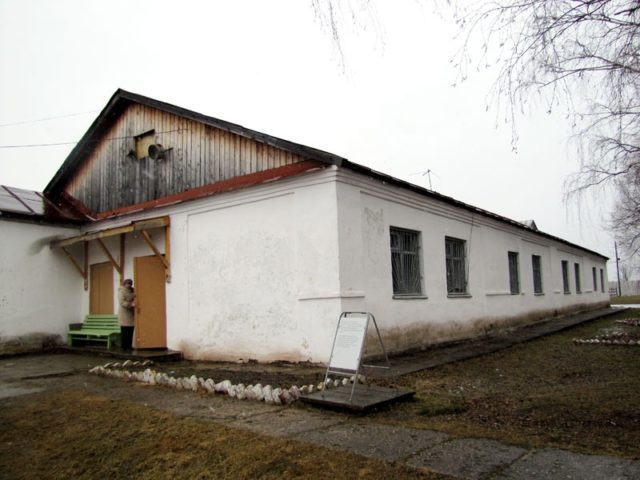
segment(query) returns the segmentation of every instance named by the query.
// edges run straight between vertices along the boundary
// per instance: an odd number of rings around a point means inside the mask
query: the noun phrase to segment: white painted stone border
[[[628,319],[623,319],[615,320],[615,323],[628,325],[633,326],[640,326],[640,319],[636,318],[630,318]]]
[[[574,338],[573,342],[577,344],[596,344],[611,345],[634,346],[640,346],[640,340],[631,340],[625,341],[616,339],[612,340],[605,338],[597,338],[586,339],[582,339]]]
[[[128,360],[122,363],[118,362],[111,362],[92,368],[88,373],[115,378],[121,378],[127,381],[135,381],[151,385],[158,385],[172,388],[195,391],[201,391],[208,394],[216,394],[225,395],[240,400],[245,400],[263,401],[268,404],[287,405],[299,400],[300,395],[337,387],[341,385],[349,385],[355,381],[355,376],[341,380],[328,378],[325,385],[323,381],[316,385],[310,384],[299,387],[295,385],[287,389],[278,387],[274,388],[270,385],[263,386],[259,383],[254,385],[232,384],[230,380],[225,380],[216,384],[211,378],[206,379],[192,375],[188,377],[173,377],[163,372],[158,372],[149,368],[142,371],[131,371],[126,369],[130,367],[148,367],[154,363],[150,361],[141,362]],[[366,383],[366,376],[358,375],[358,383]]]

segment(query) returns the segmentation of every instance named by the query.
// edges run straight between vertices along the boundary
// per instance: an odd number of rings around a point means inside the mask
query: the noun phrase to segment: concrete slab
[[[456,439],[438,445],[407,460],[407,464],[415,467],[424,468],[456,477],[475,480],[486,478],[491,474],[509,465],[527,453],[527,449],[503,444],[494,440],[478,439]],[[543,476],[534,476],[527,478],[546,478]]]
[[[640,478],[640,462],[611,457],[585,455],[561,450],[545,449],[534,452],[514,463],[494,478],[502,480],[521,480],[535,478],[550,480],[628,480]]]
[[[87,371],[94,366],[104,363],[101,359],[95,357],[69,354],[50,354],[46,355],[35,355],[11,357],[0,359],[0,381],[12,381],[33,378],[39,378],[47,376],[59,376],[78,372]]]
[[[284,436],[295,435],[312,430],[325,430],[345,420],[340,417],[301,410],[290,407],[280,407],[278,410],[257,415],[249,416],[230,422],[228,426],[247,429],[256,432],[274,436]]]
[[[263,403],[248,401],[239,401],[219,396],[208,396],[203,399],[205,407],[197,411],[193,411],[189,416],[196,416],[230,422],[237,422],[252,418],[261,415],[271,413],[278,408]],[[173,410],[174,413],[181,414],[177,411]]]
[[[385,425],[341,424],[326,429],[311,431],[295,436],[297,439],[323,446],[347,450],[360,455],[392,461],[401,460],[425,449],[433,447],[450,439],[449,435],[438,432],[403,428]]]
[[[41,387],[26,387],[18,385],[0,382],[0,399],[12,397],[29,394],[39,392],[45,389]]]
[[[366,385],[356,385],[356,388],[352,390],[352,385],[342,386],[299,396],[302,402],[317,406],[357,412],[364,412],[385,406],[389,404],[410,399],[415,395],[414,391],[406,389],[390,388]]]

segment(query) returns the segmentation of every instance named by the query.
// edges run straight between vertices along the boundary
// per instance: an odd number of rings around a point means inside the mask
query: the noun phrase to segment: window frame
[[[564,294],[571,294],[570,286],[569,271],[569,262],[566,260],[561,260],[562,276],[563,284],[563,288]]]
[[[605,293],[604,278],[604,269],[600,268],[600,277],[601,293]]]
[[[141,160],[149,156],[148,150],[150,145],[156,144],[156,134],[155,129],[151,129],[134,136],[134,149],[133,151],[137,160]]]
[[[398,227],[390,226],[389,231],[390,252],[393,296],[401,298],[414,297],[423,297],[423,284],[421,252],[422,252],[421,239],[421,232],[413,230]],[[415,249],[406,249],[401,245],[401,241],[396,245],[394,245],[394,235],[401,236],[414,235]],[[411,258],[415,269],[415,274],[417,278],[410,279],[405,269],[409,265],[403,260],[407,258]],[[417,285],[418,287],[417,291],[411,291],[410,284]],[[400,256],[403,259],[399,261],[394,260],[394,253]],[[400,268],[401,273],[395,273],[397,268]]]
[[[466,240],[448,236],[445,236],[445,268],[447,295],[450,297],[469,297],[467,262],[467,244]],[[456,255],[450,254],[452,249],[457,249]],[[456,275],[455,284],[453,276]],[[461,289],[459,283],[463,284]],[[453,247],[450,250],[449,246]],[[462,277],[460,280],[460,273]]]
[[[519,265],[519,252],[509,251],[508,252],[509,283],[510,295],[518,295],[521,293]]]
[[[597,270],[595,266],[593,266],[592,269],[593,288],[593,292],[597,292],[597,274],[596,270]]]
[[[582,294],[581,287],[580,263],[574,263],[574,271],[575,281],[576,293],[578,294]]]
[[[542,270],[542,259],[541,255],[535,255],[534,253],[531,257],[532,267],[533,287],[534,295],[543,295],[544,293],[543,277]]]

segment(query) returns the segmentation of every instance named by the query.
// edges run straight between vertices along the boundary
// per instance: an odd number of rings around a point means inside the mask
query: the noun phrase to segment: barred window
[[[580,265],[577,263],[575,263],[574,266],[575,273],[575,277],[576,293],[581,293],[580,271]]]
[[[390,227],[390,241],[392,270],[393,292],[396,295],[422,295],[419,255],[420,249],[420,241],[419,232]]]
[[[597,276],[596,267],[592,267],[592,271],[593,287],[593,291],[596,292],[597,292]]]
[[[561,260],[562,267],[562,271],[563,289],[565,294],[568,294],[572,292],[570,292],[569,277],[569,272],[568,261],[564,260],[562,262]]]
[[[466,263],[465,251],[466,241],[449,237],[445,237],[446,272],[447,288],[447,293],[454,295],[467,293],[467,286]]]
[[[538,255],[532,255],[532,264],[533,280],[534,294],[543,294],[542,274],[541,257]]]
[[[508,252],[509,277],[510,287],[510,294],[520,294],[519,268],[518,252]]]

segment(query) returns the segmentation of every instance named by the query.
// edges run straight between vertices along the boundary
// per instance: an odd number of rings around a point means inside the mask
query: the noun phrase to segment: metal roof
[[[62,206],[58,206],[49,200],[41,193],[36,191],[0,185],[0,217],[18,218],[27,220],[60,223],[77,223],[84,219],[68,207]]]
[[[38,192],[29,190],[9,187],[2,185],[0,187],[0,212],[5,213],[12,213],[26,215],[45,215],[45,204],[42,196]]]

